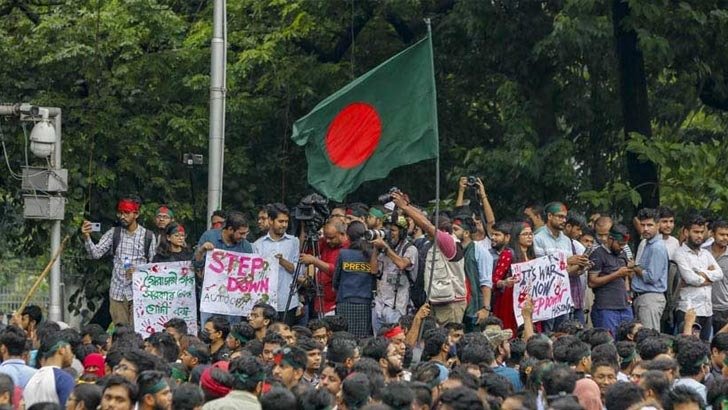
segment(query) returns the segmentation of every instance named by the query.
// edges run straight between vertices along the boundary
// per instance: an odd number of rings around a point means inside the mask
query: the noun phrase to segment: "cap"
[[[488,340],[492,348],[494,349],[501,345],[505,341],[510,340],[513,334],[511,329],[501,329],[498,325],[487,326],[483,333]]]

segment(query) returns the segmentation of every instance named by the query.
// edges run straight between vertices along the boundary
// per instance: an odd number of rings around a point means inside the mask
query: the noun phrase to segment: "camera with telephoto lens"
[[[393,187],[389,189],[387,193],[379,196],[378,199],[379,203],[383,205],[393,201],[392,194],[397,192],[401,192],[398,187]]]
[[[403,282],[403,279],[406,281],[406,278],[402,278],[402,274],[400,273],[396,274],[391,274],[387,275],[385,279],[387,284],[397,287],[407,284]]]
[[[389,241],[391,237],[391,232],[387,229],[371,229],[364,232],[363,238],[368,241],[372,241],[376,239],[382,239],[386,241]]]
[[[468,176],[466,182],[467,186],[473,188],[476,186],[477,182],[477,177],[473,176]]]

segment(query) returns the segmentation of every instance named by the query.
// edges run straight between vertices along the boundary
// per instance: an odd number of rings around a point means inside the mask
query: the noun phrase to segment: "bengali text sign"
[[[217,249],[207,252],[204,274],[203,288],[201,294],[200,310],[207,313],[241,316],[248,316],[254,305],[260,302],[269,304],[277,309],[277,283],[278,260],[274,258],[266,258],[257,254],[248,254]]]
[[[166,322],[172,318],[182,318],[187,322],[189,334],[197,335],[197,312],[195,292],[195,276],[190,261],[180,262],[154,263],[137,266],[133,274],[133,308],[135,331],[146,337],[156,332],[162,331]]]
[[[566,253],[557,252],[552,254],[534,259],[527,262],[512,265],[513,276],[516,281],[514,288],[514,311],[519,326],[523,324],[521,309],[522,303],[529,294],[533,301],[533,321],[536,322],[551,319],[570,312],[572,305],[569,277],[567,270]]]

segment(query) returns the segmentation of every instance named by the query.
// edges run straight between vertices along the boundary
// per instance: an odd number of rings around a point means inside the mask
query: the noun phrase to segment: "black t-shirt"
[[[171,252],[167,255],[159,253],[155,254],[152,262],[155,263],[174,262],[191,261],[193,257],[193,252],[188,250],[184,250],[180,252]]]
[[[594,300],[593,309],[625,309],[629,307],[627,300],[627,293],[624,278],[621,277],[600,287],[593,288],[594,296]],[[590,254],[590,260],[594,265],[589,272],[599,272],[599,277],[608,275],[627,265],[627,259],[625,253],[615,254],[604,247],[600,246]]]

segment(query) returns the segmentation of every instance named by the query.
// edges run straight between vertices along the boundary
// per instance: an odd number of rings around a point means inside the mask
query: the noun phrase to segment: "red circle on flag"
[[[379,115],[374,107],[366,103],[356,102],[348,105],[341,110],[330,123],[325,138],[325,147],[331,161],[339,167],[347,169],[353,168],[365,162],[374,152],[379,142],[382,131],[382,125]]]

